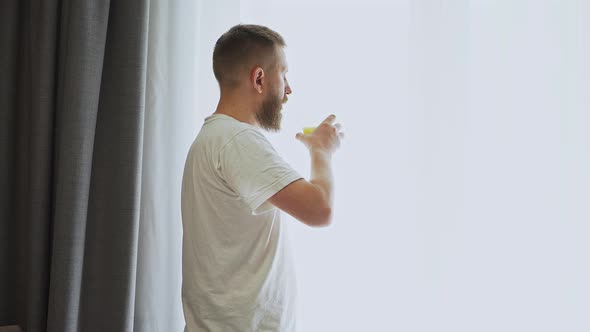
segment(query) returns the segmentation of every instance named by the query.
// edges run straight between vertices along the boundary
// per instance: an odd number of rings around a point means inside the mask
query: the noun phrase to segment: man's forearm
[[[333,176],[331,166],[331,160],[332,156],[329,152],[325,152],[320,150],[310,151],[311,159],[311,175],[310,182],[320,187],[324,194],[324,196],[331,209],[333,206]]]

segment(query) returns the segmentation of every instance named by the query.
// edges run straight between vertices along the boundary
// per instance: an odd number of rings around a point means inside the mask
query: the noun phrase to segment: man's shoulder
[[[254,135],[259,135],[264,136],[256,128],[248,124],[237,121],[224,118],[216,118],[216,119],[205,122],[201,129],[199,135],[202,136],[202,139],[215,138],[225,138],[226,140],[230,140],[234,138],[238,135],[244,133]]]
[[[245,152],[247,151],[266,150],[270,149],[274,151],[269,141],[260,131],[248,126],[237,125],[227,121],[216,121],[204,124],[194,140],[191,149],[191,153],[198,155],[198,158],[208,157],[211,158],[219,158],[220,153],[227,152],[233,154],[237,151]]]
[[[219,149],[223,149],[227,145],[231,143],[241,142],[245,143],[260,139],[266,139],[262,134],[248,127],[224,126],[210,126],[206,128],[204,126],[197,136],[196,141],[195,139],[196,144],[214,146]]]

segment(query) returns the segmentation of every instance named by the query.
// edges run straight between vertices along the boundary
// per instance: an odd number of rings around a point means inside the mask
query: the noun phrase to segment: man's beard
[[[268,96],[263,102],[260,109],[256,114],[256,118],[260,126],[264,129],[268,131],[279,131],[281,123],[282,115],[280,111],[282,108],[282,103],[286,102],[286,99],[282,100],[278,97],[272,95],[268,95]]]

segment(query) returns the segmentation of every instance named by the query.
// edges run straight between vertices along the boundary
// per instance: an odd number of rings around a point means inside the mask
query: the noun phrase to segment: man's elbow
[[[310,222],[309,224],[311,227],[315,227],[317,228],[322,227],[326,227],[330,225],[332,221],[333,215],[333,211],[331,207],[327,206],[320,209],[318,211]]]

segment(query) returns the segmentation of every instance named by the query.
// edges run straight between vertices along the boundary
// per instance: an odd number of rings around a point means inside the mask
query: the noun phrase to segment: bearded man
[[[343,136],[340,124],[334,123],[336,116],[330,115],[310,134],[298,133],[294,136],[309,149],[311,161],[311,176],[309,182],[283,160],[265,136],[263,131],[278,131],[281,127],[281,110],[292,91],[286,76],[288,69],[284,48],[286,44],[278,33],[264,26],[240,24],[231,28],[217,40],[213,54],[213,70],[220,87],[220,98],[215,112],[206,118],[188,153],[182,181],[183,265],[182,299],[187,331],[295,331],[296,282],[288,238],[281,222],[281,210],[311,227],[324,227],[330,224],[333,216],[333,184],[331,157],[338,147]]]

